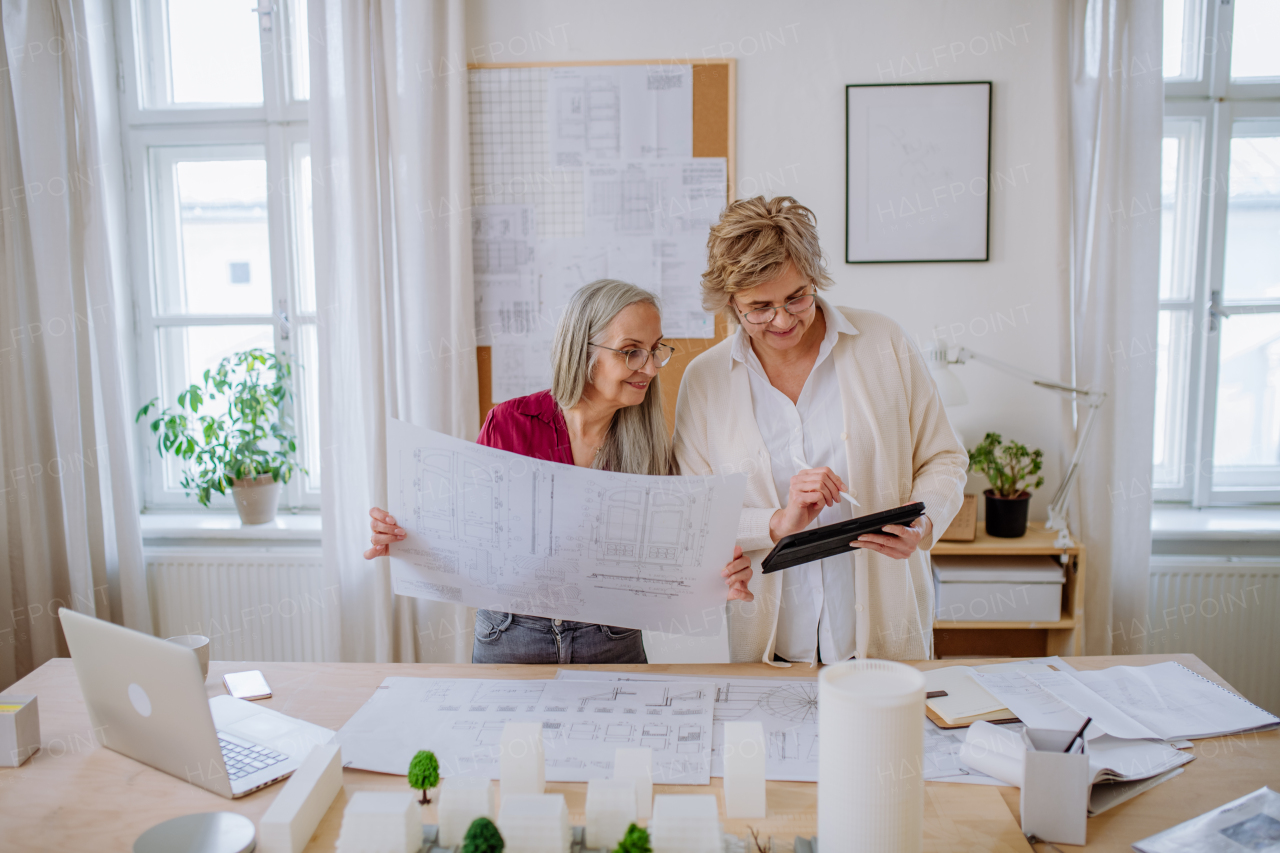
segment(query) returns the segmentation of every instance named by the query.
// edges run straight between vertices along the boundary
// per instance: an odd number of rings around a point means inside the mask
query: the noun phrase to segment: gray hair
[[[638,302],[660,308],[653,294],[635,285],[612,279],[600,279],[576,291],[558,324],[551,350],[553,368],[552,395],[563,411],[571,408],[581,400],[586,385],[592,381],[595,366],[601,350],[590,348],[588,344],[602,345],[610,323],[625,308]],[[593,463],[593,467],[623,473],[654,475],[668,475],[676,472],[671,440],[667,432],[659,380],[655,374],[641,404],[622,408],[616,412],[605,440]]]

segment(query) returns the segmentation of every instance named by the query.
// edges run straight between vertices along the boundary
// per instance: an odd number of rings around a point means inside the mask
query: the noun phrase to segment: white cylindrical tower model
[[[867,853],[892,850],[898,853],[919,853],[922,847],[923,823],[923,781],[922,777],[925,680],[921,672],[905,664],[879,660],[855,660],[825,667],[819,672],[819,728],[818,839],[824,853]]]

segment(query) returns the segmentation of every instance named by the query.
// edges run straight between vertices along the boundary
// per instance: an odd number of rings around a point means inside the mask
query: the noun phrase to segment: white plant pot
[[[281,483],[273,480],[269,473],[253,479],[234,480],[232,488],[232,496],[243,525],[261,524],[273,521],[276,515]]]

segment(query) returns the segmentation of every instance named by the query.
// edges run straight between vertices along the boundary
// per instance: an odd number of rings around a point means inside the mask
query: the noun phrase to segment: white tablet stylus
[[[843,498],[848,501],[854,506],[860,508],[860,504],[849,494],[840,490],[839,495]],[[801,471],[809,468],[809,466],[796,456],[793,456],[793,461],[800,467]]]

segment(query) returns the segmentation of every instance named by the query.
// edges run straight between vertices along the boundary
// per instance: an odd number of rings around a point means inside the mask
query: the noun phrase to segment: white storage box
[[[1042,556],[1002,557],[949,555],[932,557],[935,585],[936,619],[949,622],[1058,622],[1061,618],[1064,569],[1053,557]]]

